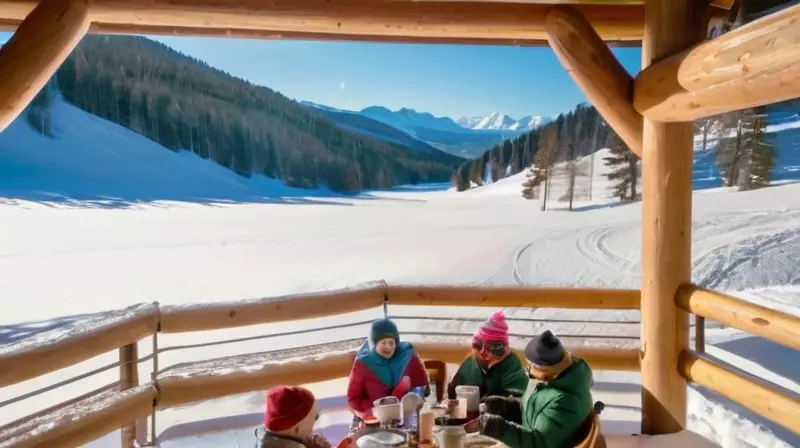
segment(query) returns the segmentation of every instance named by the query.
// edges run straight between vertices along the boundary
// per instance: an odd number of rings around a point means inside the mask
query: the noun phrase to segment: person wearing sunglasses
[[[422,360],[409,342],[401,342],[398,329],[395,323],[386,317],[372,322],[368,341],[359,349],[350,375],[347,392],[348,404],[355,415],[351,427],[351,432],[358,429],[363,421],[374,421],[372,411],[376,400],[390,396],[402,399],[407,393],[412,391],[424,396],[429,395],[429,377]]]
[[[255,448],[332,448],[331,444],[321,435],[313,432],[315,424],[320,417],[315,398],[312,392],[305,388],[280,386],[267,390],[264,420],[264,427],[255,429],[256,443]],[[336,448],[357,448],[350,438],[344,438]],[[259,430],[263,430],[263,434],[259,434]]]
[[[549,330],[531,340],[523,351],[529,363],[529,375],[540,382],[519,401],[513,402],[503,397],[489,397],[485,403],[485,412],[480,418],[479,433],[499,441],[511,448],[566,448],[575,446],[583,437],[582,430],[593,409],[593,403],[590,389],[593,382],[593,371],[584,360],[573,355],[563,347],[557,337]],[[519,414],[519,422],[510,421],[502,415]]]
[[[522,396],[528,386],[529,378],[525,371],[524,363],[516,353],[512,352],[509,344],[508,329],[503,311],[496,311],[487,320],[482,323],[474,335],[472,342],[472,353],[462,362],[450,383],[448,387],[448,397],[452,399],[456,398],[456,387],[461,385],[478,386],[482,403],[489,396]]]

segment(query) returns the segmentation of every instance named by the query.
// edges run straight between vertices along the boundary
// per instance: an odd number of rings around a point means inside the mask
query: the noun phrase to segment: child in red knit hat
[[[266,406],[264,420],[266,433],[260,441],[259,448],[332,448],[331,444],[321,435],[313,433],[314,426],[319,417],[315,398],[312,392],[305,388],[280,386],[268,390],[266,397]],[[354,448],[351,439],[345,438],[336,448]]]

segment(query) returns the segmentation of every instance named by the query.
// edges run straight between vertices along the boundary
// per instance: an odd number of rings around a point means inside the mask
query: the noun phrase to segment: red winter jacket
[[[350,377],[347,393],[348,403],[353,412],[363,420],[371,418],[375,400],[392,395],[401,398],[413,388],[428,386],[429,379],[423,362],[410,343],[403,342],[398,345],[394,355],[388,360],[375,353],[366,343],[358,352]]]

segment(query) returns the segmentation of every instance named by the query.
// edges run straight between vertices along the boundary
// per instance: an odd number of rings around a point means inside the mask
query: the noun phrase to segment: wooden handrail
[[[679,357],[678,364],[679,371],[685,379],[708,388],[767,418],[800,435],[800,397],[778,391],[758,381],[746,377],[744,372],[739,373],[718,363],[705,356],[701,356],[690,350],[684,350]]]
[[[151,383],[125,391],[109,390],[62,408],[57,413],[43,415],[27,420],[18,426],[6,427],[0,433],[0,445],[10,448],[15,447],[50,446],[80,446],[85,443],[92,441],[150,413],[158,396],[158,391]]]
[[[746,302],[740,299],[693,285],[687,284],[680,287],[676,294],[676,305],[683,310],[765,338],[800,351],[800,318],[755,304]]]
[[[387,293],[390,305],[436,306],[507,307],[538,307],[572,309],[588,309],[639,310],[640,290],[631,290],[588,288],[548,288],[525,286],[395,286],[389,285]]]
[[[363,341],[359,339],[333,344],[323,344],[313,347],[314,353],[298,358],[296,353],[292,358],[293,348],[276,354],[270,353],[235,356],[186,364],[175,370],[165,372],[157,378],[161,396],[156,408],[164,409],[209,399],[261,390],[277,385],[298,385],[325,381],[347,377],[352,368],[356,351]],[[572,353],[584,359],[596,370],[638,371],[639,349],[606,349],[575,347],[567,347]],[[414,342],[414,347],[423,359],[434,359],[449,363],[461,363],[470,352],[471,348],[468,344],[431,342]]]
[[[317,318],[349,313],[378,307],[383,304],[386,287],[385,282],[373,282],[366,287],[272,297],[252,300],[221,302],[162,307],[160,333],[176,333],[222,329],[261,324]]]
[[[159,313],[157,304],[139,304],[117,312],[118,316],[110,319],[102,318],[97,326],[92,325],[81,327],[81,331],[56,341],[50,341],[46,344],[29,344],[26,340],[4,347],[0,355],[0,388],[14,384],[70,366],[143,339],[155,333],[158,327]]]

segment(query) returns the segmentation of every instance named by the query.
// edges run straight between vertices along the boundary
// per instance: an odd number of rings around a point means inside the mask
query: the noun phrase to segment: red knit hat
[[[309,414],[313,407],[315,400],[314,395],[307,389],[300,387],[290,387],[282,386],[269,389],[266,396],[265,425],[266,429],[273,432],[277,432],[284,431],[291,428],[299,423]]]

